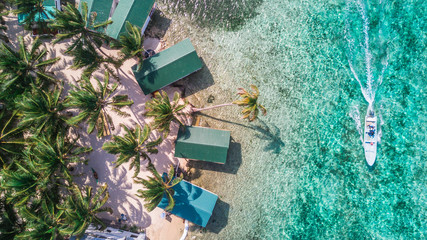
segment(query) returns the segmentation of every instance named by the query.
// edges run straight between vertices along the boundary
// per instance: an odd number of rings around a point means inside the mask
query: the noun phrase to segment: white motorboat
[[[367,113],[365,117],[364,138],[364,142],[363,144],[365,152],[365,157],[367,162],[369,166],[373,166],[375,162],[376,157],[378,140],[377,121],[377,117],[376,117],[374,112],[373,107],[369,106],[368,109]]]

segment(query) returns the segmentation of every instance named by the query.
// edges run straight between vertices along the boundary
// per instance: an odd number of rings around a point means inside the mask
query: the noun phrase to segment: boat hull
[[[365,156],[367,163],[369,166],[373,166],[375,162],[376,158],[378,139],[377,122],[377,118],[375,115],[373,110],[369,109],[368,108],[368,112],[365,117],[364,134],[364,144],[363,142],[365,152]]]

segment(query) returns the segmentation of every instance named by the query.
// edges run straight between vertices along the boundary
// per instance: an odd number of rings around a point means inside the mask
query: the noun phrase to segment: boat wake
[[[359,107],[356,103],[356,105],[352,105],[350,109],[349,115],[354,121],[356,125],[357,130],[359,134],[361,143],[363,143],[363,130],[361,125],[360,116]]]
[[[371,48],[370,29],[370,24],[368,15],[365,4],[362,0],[347,0],[346,10],[347,14],[345,29],[345,38],[348,43],[348,50],[347,55],[350,70],[354,78],[358,83],[361,89],[363,95],[368,104],[367,113],[365,117],[365,127],[361,126],[359,106],[355,105],[351,107],[349,115],[355,121],[368,162],[372,163],[372,158],[375,160],[377,142],[379,142],[382,133],[381,128],[378,132],[374,108],[375,94],[383,80],[384,73],[388,65],[388,52],[383,41],[380,40],[376,45],[379,51],[385,54],[379,54],[379,57],[374,58]],[[368,136],[369,140],[369,146],[374,146],[375,150],[375,154],[373,154],[373,149],[367,151],[366,139],[367,131],[375,131],[375,135]],[[367,152],[372,153],[368,160]],[[381,35],[381,27],[378,34]]]

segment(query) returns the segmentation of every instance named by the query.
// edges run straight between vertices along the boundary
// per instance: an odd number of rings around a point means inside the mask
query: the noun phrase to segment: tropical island
[[[237,88],[238,99],[230,103],[197,108],[184,97],[185,86],[171,84],[204,67],[189,39],[167,48],[154,38],[156,49],[149,49],[144,42],[144,31],[154,8],[154,1],[139,2],[122,0],[106,9],[94,0],[75,3],[44,0],[10,0],[0,4],[2,13],[0,42],[0,115],[1,119],[0,152],[1,167],[0,176],[0,237],[6,239],[78,239],[90,236],[126,237],[132,239],[176,239],[188,229],[188,221],[203,227],[208,223],[218,196],[189,182],[190,178],[184,178],[189,158],[225,164],[230,137],[229,131],[201,127],[193,119],[198,112],[233,105],[241,107],[242,118],[254,121],[261,114],[266,114],[266,109],[258,102],[259,92],[255,85],[250,85],[250,90]],[[197,204],[205,205],[210,202],[210,214],[197,212]],[[132,9],[144,10],[139,19],[134,19]],[[189,199],[195,194],[204,201]],[[123,16],[124,10],[129,10],[128,15]]]

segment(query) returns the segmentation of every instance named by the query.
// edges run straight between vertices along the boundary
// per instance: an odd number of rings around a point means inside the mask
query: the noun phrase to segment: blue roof
[[[178,184],[173,187],[175,192],[174,195],[175,205],[173,209],[170,213],[194,223],[205,228],[211,216],[217,200],[218,196],[204,189],[194,185],[184,180],[183,180]],[[169,202],[165,194],[158,207],[164,209],[165,209]],[[164,172],[164,177],[166,174]]]
[[[41,20],[45,20],[48,21],[54,19],[54,15],[53,14],[56,10],[57,9],[53,6],[46,6],[45,4],[44,8],[44,12],[40,14],[36,14],[35,18],[33,19],[35,23],[36,22],[41,22]],[[18,14],[18,24],[22,24],[27,16],[29,15],[27,14]]]

